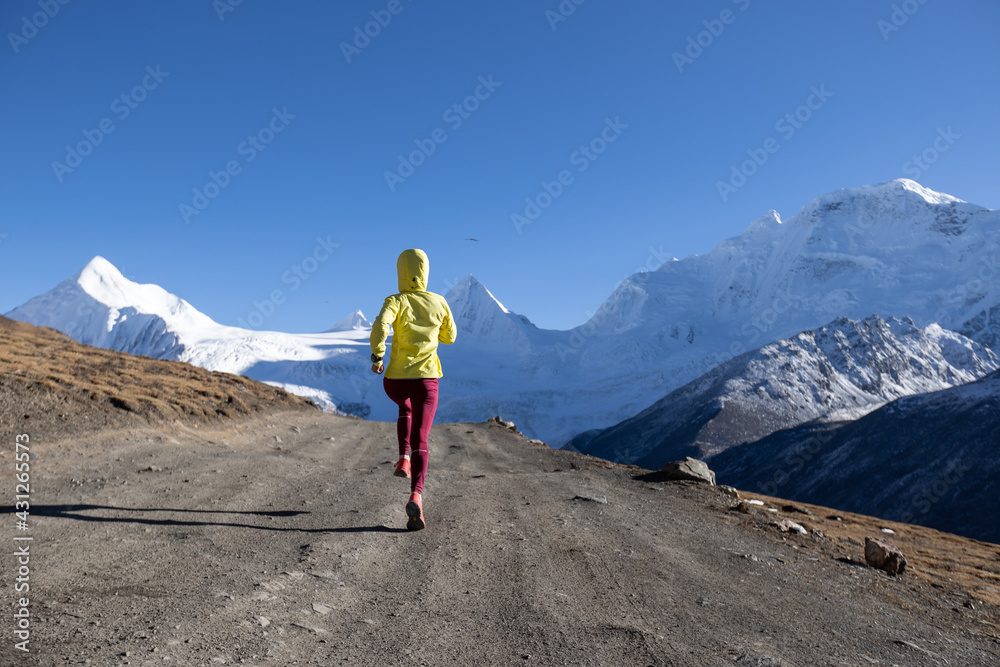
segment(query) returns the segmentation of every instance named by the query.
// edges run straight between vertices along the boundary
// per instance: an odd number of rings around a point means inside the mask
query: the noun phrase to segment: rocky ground
[[[5,599],[3,665],[214,665],[219,664],[360,665],[988,665],[1000,662],[1000,547],[874,519],[803,506],[812,516],[794,510],[767,512],[771,499],[743,514],[718,487],[635,479],[644,471],[541,447],[495,424],[449,424],[435,426],[426,499],[427,530],[405,532],[406,481],[393,477],[393,425],[298,411],[217,426],[175,424],[92,433],[31,446],[31,653],[12,648],[13,558],[1,562]],[[890,537],[911,559],[908,573],[895,578],[861,564],[865,536]],[[806,525],[809,535],[784,534],[769,523],[785,517]],[[11,447],[4,446],[3,485],[13,490]],[[8,515],[3,532],[11,545],[15,516]]]
[[[742,506],[722,489],[691,482],[667,482],[642,470],[538,445],[498,424],[437,424],[432,432],[430,473],[424,499],[428,529],[413,533],[404,530],[408,482],[391,476],[395,460],[394,425],[332,416],[292,402],[268,413],[265,402],[231,415],[211,411],[178,419],[126,411],[98,397],[66,398],[58,387],[28,391],[23,368],[0,372],[0,485],[6,498],[2,530],[0,664],[7,665],[708,665],[994,665],[1000,663],[1000,547],[916,527],[756,496],[763,504]],[[867,536],[889,538],[910,558],[906,573],[896,578],[864,565],[862,544]],[[15,438],[29,434],[30,506],[27,531],[15,530]],[[30,652],[16,650],[15,618],[22,595],[30,601]],[[28,574],[18,573],[15,537],[31,537]],[[783,533],[772,524],[784,518],[802,524],[807,534]],[[31,590],[15,594],[16,579],[26,579]],[[167,392],[157,389],[155,400],[169,402]]]

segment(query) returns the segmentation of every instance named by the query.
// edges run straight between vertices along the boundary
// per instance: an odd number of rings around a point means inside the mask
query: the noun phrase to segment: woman
[[[455,341],[457,332],[450,308],[443,296],[427,291],[429,268],[428,256],[420,249],[409,249],[402,252],[397,261],[399,293],[387,297],[373,325],[370,338],[372,371],[378,374],[385,372],[384,389],[389,398],[399,405],[397,433],[400,457],[394,472],[395,477],[411,477],[411,494],[405,508],[408,517],[407,530],[420,530],[425,526],[422,508],[422,495],[429,456],[427,443],[438,401],[438,379],[443,375],[437,352],[438,343],[450,344]],[[382,366],[390,327],[393,335],[388,367]]]

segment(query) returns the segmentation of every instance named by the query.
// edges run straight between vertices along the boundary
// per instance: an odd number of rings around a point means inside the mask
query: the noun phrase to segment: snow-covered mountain
[[[725,362],[696,380],[676,390],[637,415],[582,441],[574,447],[594,456],[655,469],[686,456],[704,458],[758,440],[777,431],[816,421],[844,421],[856,419],[899,397],[936,391],[972,382],[1000,368],[1000,359],[988,348],[933,323],[920,330],[911,320],[887,319],[875,315],[860,321],[841,318],[824,327],[774,342]]]
[[[183,332],[214,332],[218,325],[183,300],[152,284],[140,285],[128,280],[109,262],[101,257],[96,257],[82,269],[52,290],[27,302],[9,313],[9,317],[58,330],[86,344],[159,358],[179,358],[185,348],[180,338]]]
[[[499,413],[530,435],[559,446],[581,432],[617,424],[728,359],[776,340],[817,328],[837,318],[908,317],[920,328],[936,323],[985,344],[1000,346],[1000,214],[929,190],[909,180],[897,180],[879,185],[842,190],[819,197],[784,222],[772,211],[708,253],[669,262],[656,271],[638,273],[625,280],[587,323],[568,331],[542,330],[506,308],[471,275],[446,294],[460,328],[458,343],[441,351],[445,371],[438,420],[477,421]],[[391,419],[395,413],[368,371],[367,330],[353,329],[308,335],[261,332],[221,326],[156,286],[130,284],[105,261],[97,259],[72,279],[7,314],[13,318],[55,327],[84,342],[238,372],[314,396],[324,404],[381,419]]]
[[[783,223],[774,210],[749,226],[740,236],[722,242],[708,254],[667,263],[654,273],[636,275],[625,281],[587,324],[598,340],[585,352],[627,361],[669,357],[671,367],[684,369],[683,359],[698,368],[689,370],[696,377],[716,363],[776,339],[820,326],[840,316],[858,320],[872,313],[912,318],[920,328],[934,322],[990,345],[998,323],[987,316],[1000,302],[1000,270],[996,261],[1000,243],[1000,214],[926,189],[912,181],[903,179],[876,186],[848,189],[821,196]],[[617,336],[631,330],[635,336]]]
[[[447,411],[463,419],[478,419],[497,411],[553,445],[560,445],[578,433],[619,423],[725,361],[770,342],[822,326],[842,316],[857,321],[875,313],[885,318],[910,318],[919,329],[935,323],[991,347],[1000,341],[1000,213],[927,189],[910,180],[900,179],[879,185],[840,190],[817,198],[784,222],[774,210],[749,225],[741,235],[721,242],[709,253],[667,262],[656,271],[637,273],[623,281],[588,322],[567,332],[539,331],[529,353],[523,354],[516,373],[505,373],[505,354],[485,355],[477,361],[494,380],[470,375]]]
[[[1000,544],[1000,525],[995,514],[1000,484],[1000,377],[999,370],[978,381],[945,390],[898,399],[853,422],[806,425],[776,433],[756,443],[728,450],[708,460],[721,483],[804,502],[822,501],[825,506],[917,524]]]
[[[368,330],[354,328],[319,334],[293,334],[250,330],[218,324],[184,300],[155,285],[131,282],[103,257],[95,257],[80,271],[48,292],[32,299],[6,315],[11,318],[59,330],[82,343],[158,358],[184,361],[213,370],[235,373],[271,383],[312,399],[325,409],[367,416],[372,412],[366,396],[372,381],[362,372],[368,365]],[[382,417],[391,418],[393,414],[384,410]]]

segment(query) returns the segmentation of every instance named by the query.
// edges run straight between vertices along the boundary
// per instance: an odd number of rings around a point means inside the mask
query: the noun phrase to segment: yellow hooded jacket
[[[386,366],[385,377],[393,379],[441,378],[442,370],[437,353],[438,343],[451,344],[456,340],[457,330],[451,311],[444,297],[426,290],[429,273],[429,261],[427,255],[420,249],[409,249],[402,252],[397,261],[398,284],[400,292],[386,298],[372,328],[370,343],[373,355],[384,358],[387,339],[391,328],[393,333],[389,362]]]

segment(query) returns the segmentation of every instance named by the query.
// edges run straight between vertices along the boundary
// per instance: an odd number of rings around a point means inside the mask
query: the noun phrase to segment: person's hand
[[[383,374],[384,368],[382,362],[374,363],[371,368],[372,372],[376,374]]]

